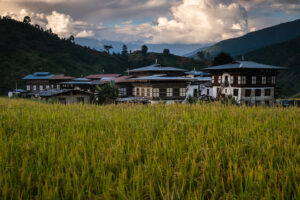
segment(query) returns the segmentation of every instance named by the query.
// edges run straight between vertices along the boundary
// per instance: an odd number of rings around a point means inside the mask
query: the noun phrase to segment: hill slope
[[[296,37],[300,35],[300,19],[290,22],[281,24],[271,27],[267,28],[257,31],[249,33],[241,37],[226,40],[219,42],[204,51],[208,52],[213,56],[214,56],[223,51],[229,53],[233,56],[244,54],[267,46],[287,41]],[[193,57],[192,55],[188,57]]]
[[[148,64],[153,64],[158,56],[160,64],[167,65],[172,65],[176,67],[191,68],[195,66],[202,66],[201,62],[195,61],[191,59],[171,55],[167,56],[160,54],[150,54],[143,56],[139,53],[129,54],[129,58],[119,55],[111,55],[74,44],[69,40],[61,39],[56,35],[49,31],[45,31],[38,27],[16,21],[9,19],[0,19],[0,72],[1,76],[0,89],[0,94],[7,94],[7,91],[15,87],[16,80],[20,86],[21,78],[30,73],[37,71],[48,71],[54,73],[63,73],[72,76],[77,76],[86,75],[92,73],[123,73],[129,66],[134,67],[139,67]],[[168,59],[172,57],[174,59]]]
[[[276,65],[281,66],[288,67],[288,70],[282,72],[278,78],[278,85],[280,89],[280,94],[284,96],[289,96],[294,94],[300,92],[300,36],[296,38],[279,44],[274,45],[254,51],[249,53],[245,55],[245,59],[267,64]]]

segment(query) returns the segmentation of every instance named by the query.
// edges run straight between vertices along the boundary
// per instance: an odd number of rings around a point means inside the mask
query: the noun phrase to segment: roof
[[[195,78],[185,77],[170,77],[162,75],[154,75],[152,76],[148,76],[144,77],[134,78],[128,79],[131,80],[151,80],[166,81],[171,81],[169,80],[173,81],[175,80],[188,81],[192,81],[196,80]]]
[[[50,79],[55,80],[70,80],[74,79],[74,77],[66,76],[63,75],[65,74],[61,74],[59,75],[55,75],[50,78]]]
[[[120,81],[126,80],[132,77],[133,76],[122,76],[115,79],[116,84],[118,82],[122,82]]]
[[[23,80],[38,80],[45,79],[49,79],[54,76],[54,75],[49,72],[35,72],[35,73],[28,75],[23,78]]]
[[[229,64],[222,65],[206,68],[202,70],[208,71],[213,70],[219,70],[236,69],[267,69],[284,70],[288,68],[263,64],[250,61],[236,61],[236,62]]]
[[[76,82],[90,82],[91,80],[92,79],[82,78],[76,78],[71,81]]]
[[[135,69],[129,70],[127,71],[130,72],[137,72],[152,71],[172,71],[185,72],[186,70],[178,68],[170,67],[164,67],[158,64],[156,64],[148,66]]]
[[[210,77],[194,77],[194,79],[196,79],[198,81],[207,81],[211,82],[212,78]]]
[[[201,76],[210,76],[210,73],[206,72],[198,71],[188,71],[190,72],[186,72],[184,73],[188,75]]]
[[[84,78],[91,79],[101,79],[105,77],[115,77],[113,78],[118,77],[121,75],[119,74],[92,74],[87,76]]]

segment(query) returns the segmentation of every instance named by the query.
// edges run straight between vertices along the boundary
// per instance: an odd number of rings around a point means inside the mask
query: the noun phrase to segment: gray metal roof
[[[213,79],[210,77],[194,77],[194,79],[196,79],[198,81],[210,81]]]
[[[263,64],[250,61],[236,61],[235,63],[222,65],[211,67],[203,69],[203,70],[207,71],[214,70],[219,70],[236,69],[268,69],[283,70],[288,68]]]
[[[91,81],[91,79],[83,78],[77,78],[73,79],[73,81],[82,82],[87,82]]]
[[[128,80],[158,80],[162,81],[175,80],[192,81],[196,80],[195,78],[185,77],[171,77],[160,75],[155,75],[151,76],[143,77],[136,78],[132,78]]]
[[[68,89],[51,89],[47,90],[41,91],[37,93],[31,93],[27,94],[30,96],[35,96],[48,97],[55,96],[57,95],[66,93],[72,91],[78,91],[82,93],[89,94],[91,93],[82,90]]]
[[[127,71],[132,72],[136,72],[151,71],[172,71],[185,72],[186,70],[178,68],[170,67],[164,67],[158,64],[156,64],[148,66],[135,69],[129,70]]]
[[[35,73],[28,75],[23,78],[23,80],[36,80],[49,79],[54,76],[54,75],[49,72],[35,72]]]
[[[210,76],[211,74],[207,72],[197,71],[188,71],[190,72],[186,72],[184,73],[188,75],[201,76]]]

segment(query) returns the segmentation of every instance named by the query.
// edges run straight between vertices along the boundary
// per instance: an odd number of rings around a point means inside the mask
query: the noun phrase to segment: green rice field
[[[89,105],[70,105],[48,104],[25,100],[0,98],[0,199],[151,199],[296,199],[300,199],[300,108],[245,107],[225,106],[220,104],[172,105],[109,105],[105,106]]]

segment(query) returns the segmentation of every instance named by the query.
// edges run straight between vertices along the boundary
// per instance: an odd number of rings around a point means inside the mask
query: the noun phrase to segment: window
[[[238,76],[238,84],[241,84],[241,76]]]
[[[149,96],[149,98],[151,93],[150,92],[150,88],[147,88],[147,92],[146,96]]]
[[[186,88],[180,88],[180,95],[181,97],[185,97],[186,95]]]
[[[46,89],[49,89],[51,87],[48,85],[46,85]]]
[[[194,89],[193,92],[193,96],[196,97],[198,96],[198,89]]]
[[[270,96],[271,94],[271,89],[265,89],[265,96]]]
[[[259,85],[263,84],[262,83],[262,77],[261,76],[257,76],[256,84],[257,83]]]
[[[218,76],[218,83],[221,84],[222,78],[221,76]]]
[[[25,86],[27,87],[27,91],[30,91],[30,85]]]
[[[227,89],[225,89],[225,95],[227,93]]]
[[[60,89],[60,85],[57,85],[57,89]]]
[[[84,103],[84,97],[77,97],[77,102],[80,103]]]
[[[238,78],[239,77],[235,76],[233,78],[233,84],[238,84]]]
[[[262,84],[266,84],[266,77],[263,76],[262,79]]]
[[[208,88],[207,90],[207,96],[211,95],[210,94],[210,90]]]
[[[228,84],[228,76],[225,76],[225,83]]]
[[[233,76],[230,76],[230,84],[233,84]]]
[[[140,96],[140,88],[136,88],[136,96]]]
[[[251,89],[246,89],[245,92],[245,97],[250,97],[251,95]]]
[[[241,78],[242,80],[241,79],[241,84],[246,84],[246,76],[242,76]]]
[[[36,85],[33,85],[33,90],[36,91]]]
[[[159,88],[153,88],[153,97],[159,97]]]
[[[143,87],[141,90],[141,96],[145,96],[145,89]]]
[[[52,90],[54,87],[54,85],[51,85]]]
[[[272,78],[271,77],[267,77],[267,84],[271,84],[272,80]]]
[[[274,76],[272,76],[272,84],[275,84],[276,80],[276,77]]]
[[[255,85],[256,83],[256,76],[252,76],[252,84]]]
[[[217,76],[213,76],[212,79],[212,80],[213,85],[215,81],[215,77]]]
[[[256,89],[255,92],[255,96],[261,96],[261,89]]]
[[[173,88],[167,88],[167,97],[169,97],[173,96]]]
[[[239,89],[234,89],[233,93],[235,93],[232,95],[237,96],[239,95]]]
[[[43,85],[40,85],[40,90],[43,90]]]
[[[123,97],[126,96],[126,92],[127,92],[126,88],[120,88],[119,91],[119,96]]]

